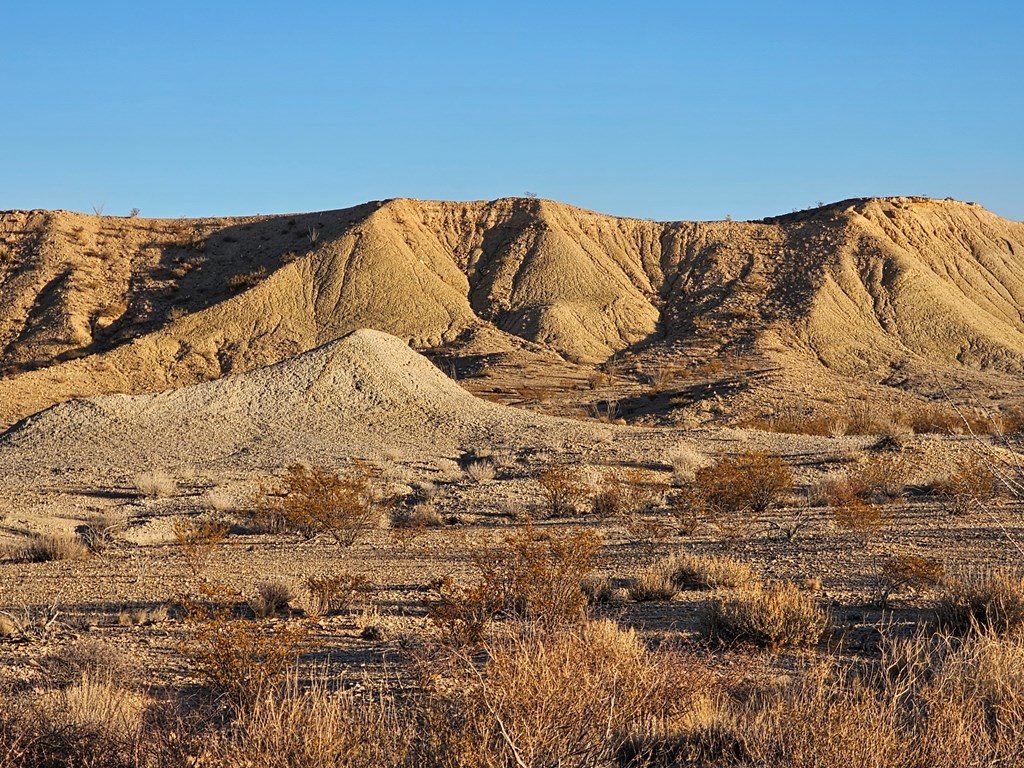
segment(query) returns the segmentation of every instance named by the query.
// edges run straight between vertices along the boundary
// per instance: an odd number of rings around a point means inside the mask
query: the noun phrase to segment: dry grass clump
[[[297,768],[319,768],[323,766],[342,766],[382,768],[403,766],[415,734],[415,720],[401,717],[392,702],[380,692],[358,699],[351,694],[332,691],[326,682],[317,680],[310,686],[302,687],[293,676],[287,681],[284,695],[257,699],[237,720],[236,726],[208,746],[202,763],[223,768],[251,768],[255,766],[287,766]]]
[[[122,514],[104,513],[90,516],[85,523],[77,528],[77,532],[90,552],[101,554],[108,550],[115,542],[118,535],[124,531],[127,526],[127,518]]]
[[[459,659],[438,674],[436,665],[425,670],[424,691],[418,703],[420,730],[412,748],[410,765],[549,766],[583,767],[614,764],[617,753],[638,733],[687,715],[712,683],[712,676],[688,657],[668,652],[650,652],[633,631],[620,629],[611,621],[598,621],[550,634],[529,633],[488,645],[488,660],[481,671]]]
[[[749,586],[734,597],[713,601],[707,615],[707,634],[718,642],[749,642],[761,647],[776,649],[783,648],[806,648],[815,646],[828,628],[828,616],[817,605],[814,600],[792,583],[782,582],[765,586],[757,584]]]
[[[550,517],[569,516],[576,514],[577,505],[585,499],[587,489],[583,482],[579,468],[566,464],[553,464],[539,474],[537,479],[542,489],[545,506]]]
[[[672,468],[672,482],[676,485],[683,485],[694,481],[697,470],[709,464],[709,458],[688,443],[678,443],[671,449],[667,455],[668,462]]]
[[[493,461],[487,460],[477,460],[469,463],[466,468],[466,474],[473,480],[478,483],[488,482],[495,479],[497,471]]]
[[[396,507],[392,512],[391,519],[393,527],[400,529],[422,529],[442,526],[444,521],[434,504],[427,502],[422,502],[409,507]]]
[[[711,765],[732,765],[730,758],[740,751],[743,765],[780,765],[800,767],[853,765],[926,767],[931,766],[1021,766],[1020,744],[1024,734],[1024,650],[1019,639],[1007,640],[984,636],[963,644],[922,637],[883,643],[882,660],[859,671],[839,662],[816,663],[791,683],[740,713],[732,741],[711,760]]]
[[[89,550],[85,543],[78,535],[70,534],[43,534],[35,533],[30,535],[27,541],[14,547],[11,552],[11,558],[19,562],[37,563],[61,560],[74,560],[87,558],[89,554]]]
[[[222,514],[234,511],[236,504],[236,498],[228,489],[220,487],[208,489],[202,498],[202,503],[210,512]]]
[[[21,705],[5,703],[0,714],[0,736],[3,740],[3,752],[0,756],[0,766],[40,766],[78,765],[102,768],[119,768],[140,765],[139,758],[150,751],[145,742],[146,713],[150,703],[147,697],[103,678],[85,674],[74,684],[59,690],[47,690],[30,702]]]
[[[266,618],[290,610],[291,604],[296,599],[296,590],[290,583],[280,580],[274,580],[261,583],[257,586],[257,596],[250,602],[250,606],[257,617]]]
[[[737,588],[755,585],[758,580],[754,571],[749,565],[728,557],[687,554],[675,554],[667,558],[659,565],[660,569],[670,574],[672,583],[678,588],[684,590],[699,589]]]
[[[656,566],[644,571],[637,576],[629,580],[627,588],[630,599],[636,602],[649,602],[670,600],[679,592],[679,588],[674,581],[672,571]]]
[[[141,495],[152,498],[165,498],[173,496],[178,490],[177,481],[167,473],[159,470],[150,470],[137,475],[134,480],[135,487]]]
[[[263,489],[261,501],[252,519],[260,529],[272,532],[291,531],[308,538],[328,533],[340,546],[350,546],[367,531],[378,528],[384,511],[373,485],[373,474],[365,464],[358,464],[344,475],[338,475],[320,467],[307,467],[301,464],[294,464],[289,466],[279,482]]]
[[[346,572],[327,573],[305,577],[303,584],[308,594],[308,611],[314,615],[323,616],[348,612],[366,600],[367,596],[372,589],[372,585],[366,577]]]
[[[1019,634],[1024,630],[1024,578],[1020,574],[999,570],[967,573],[944,579],[936,611],[939,626],[947,631],[962,635],[970,633]]]

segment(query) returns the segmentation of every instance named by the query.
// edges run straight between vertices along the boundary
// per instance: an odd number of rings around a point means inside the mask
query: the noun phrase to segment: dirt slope
[[[816,370],[811,377],[850,376],[877,383],[897,370],[951,367],[1019,373],[1024,366],[1024,228],[971,204],[918,198],[855,200],[759,222],[662,223],[606,216],[547,201],[507,199],[482,204],[391,200],[336,212],[241,219],[161,221],[96,217],[60,212],[12,212],[0,216],[0,421],[6,425],[57,401],[100,393],[160,391],[276,363],[362,327],[380,328],[420,347],[473,345],[485,351],[530,348],[589,364],[628,348],[702,357],[754,355],[768,368]]]
[[[24,421],[0,437],[0,467],[12,475],[31,467],[33,472],[96,470],[121,474],[152,466],[278,467],[282,462],[301,460],[336,463],[349,456],[381,456],[392,450],[406,459],[457,455],[484,446],[497,450],[507,445],[543,445],[551,435],[589,444],[612,428],[590,423],[554,419],[484,402],[469,394],[401,340],[378,331],[361,330],[278,364],[246,373],[154,394],[102,396],[59,404]]]

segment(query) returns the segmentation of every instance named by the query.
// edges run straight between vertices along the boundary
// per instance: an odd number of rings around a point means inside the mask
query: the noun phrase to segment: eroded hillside
[[[873,386],[899,377],[915,386],[930,372],[954,371],[966,381],[991,374],[997,390],[1024,368],[1024,225],[1000,218],[973,204],[910,198],[855,200],[758,222],[655,222],[606,216],[547,201],[519,198],[469,204],[394,200],[333,212],[238,219],[156,220],[88,216],[63,212],[10,212],[0,216],[0,423],[10,423],[51,404],[82,395],[163,390],[277,363],[362,327],[382,329],[420,348],[512,356],[583,371],[625,350],[651,365],[743,359],[743,368],[766,371],[763,387],[813,391],[839,380]]]

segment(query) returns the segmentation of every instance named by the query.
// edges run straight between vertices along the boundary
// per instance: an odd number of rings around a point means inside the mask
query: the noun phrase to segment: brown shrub
[[[305,577],[303,584],[308,593],[310,613],[321,616],[347,612],[365,600],[367,595],[372,590],[372,585],[366,577],[346,572],[327,573]]]
[[[467,645],[478,646],[483,642],[491,623],[503,607],[505,597],[497,583],[486,578],[473,585],[461,585],[446,577],[432,581],[428,586],[430,594],[424,601],[429,619],[440,630],[447,641],[457,647]]]
[[[200,522],[190,519],[176,520],[173,526],[174,536],[184,555],[194,575],[198,576],[205,568],[213,554],[230,532],[230,526],[225,523],[209,519],[204,519]]]
[[[584,530],[573,530],[559,534],[542,530],[529,522],[523,529],[505,538],[501,546],[479,552],[473,560],[481,578],[473,586],[460,585],[448,579],[437,580],[430,586],[434,594],[425,601],[429,617],[452,639],[459,643],[478,642],[483,638],[491,621],[499,612],[547,627],[584,620],[587,598],[581,585],[597,566],[601,540],[595,533]]]
[[[747,452],[732,458],[721,458],[712,465],[698,469],[695,474],[694,488],[701,498],[714,514],[749,511],[760,514],[777,502],[792,488],[793,478],[789,467],[783,459],[760,452]]]
[[[881,503],[904,498],[904,481],[912,471],[909,460],[901,456],[894,457],[876,456],[867,459],[854,469],[848,476],[849,489],[857,498],[869,503]]]
[[[554,517],[575,515],[577,505],[585,499],[586,493],[586,487],[583,483],[578,468],[565,464],[554,464],[540,473],[537,479],[542,489],[546,507],[549,515]]]
[[[328,533],[340,546],[351,546],[361,535],[379,526],[383,510],[373,484],[373,475],[367,465],[358,462],[348,473],[339,475],[319,467],[309,468],[298,463],[288,467],[280,483],[264,489],[262,496],[263,503],[256,511],[256,521],[263,529],[272,530],[292,531],[309,538]]]
[[[880,607],[887,607],[891,596],[906,588],[933,587],[941,581],[945,572],[944,566],[938,561],[923,557],[902,554],[891,557],[882,565],[876,578],[873,602]]]
[[[234,605],[237,595],[225,589],[204,584],[200,587],[199,600],[185,600],[186,615],[191,625],[191,634],[180,646],[181,653],[193,664],[206,685],[235,709],[247,707],[268,693],[278,690],[307,646],[308,631],[305,625],[296,622],[278,623],[271,627],[248,619],[236,618]]]
[[[996,474],[991,463],[978,456],[971,455],[962,457],[955,461],[951,473],[932,484],[933,491],[944,498],[953,514],[965,514],[971,510],[982,506],[992,501],[996,495],[997,481]]]
[[[880,507],[873,504],[866,503],[855,497],[846,503],[833,509],[833,519],[837,527],[855,533],[866,543],[883,528],[886,522]]]

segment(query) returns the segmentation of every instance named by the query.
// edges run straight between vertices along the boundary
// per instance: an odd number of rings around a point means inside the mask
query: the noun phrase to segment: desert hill
[[[942,370],[961,377],[994,376],[992,389],[1004,389],[1024,368],[1024,224],[1004,220],[973,204],[917,198],[857,199],[756,222],[659,222],[611,217],[544,200],[514,199],[469,203],[392,200],[324,213],[227,219],[165,220],[88,216],[64,212],[10,212],[0,215],[0,424],[8,424],[55,403],[83,395],[161,391],[277,363],[367,326],[396,335],[414,346],[590,367],[626,350],[657,366],[675,361],[744,359],[743,367],[771,371],[764,387],[812,391],[834,383],[876,385],[898,375],[910,383]]]
[[[492,449],[544,444],[557,431],[558,439],[592,443],[610,428],[590,423],[554,419],[488,403],[469,394],[401,340],[379,331],[361,330],[282,362],[246,373],[153,394],[99,396],[56,405],[19,423],[0,438],[0,463],[6,475],[32,473],[99,471],[104,476],[134,467],[207,466],[277,468],[284,457],[337,465],[353,455],[380,459],[385,450],[410,460],[462,455],[484,445]]]

